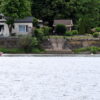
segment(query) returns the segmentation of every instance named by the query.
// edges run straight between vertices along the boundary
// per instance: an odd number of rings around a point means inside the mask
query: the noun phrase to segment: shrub
[[[50,32],[50,29],[52,28],[50,28],[46,26],[47,27],[37,28],[34,30],[34,35],[38,40],[39,42],[45,40],[46,38],[46,36],[48,36]]]
[[[64,35],[68,36],[72,36],[72,32],[70,31],[64,33],[66,34]]]
[[[81,18],[80,17],[79,24],[79,34],[84,34],[92,32],[91,31],[91,22],[90,18],[89,18],[85,16]]]
[[[67,36],[78,35],[78,31],[76,30],[71,30],[73,31],[69,31],[64,34]]]
[[[78,31],[76,30],[72,30],[71,33],[72,31],[72,35],[78,35]]]
[[[99,34],[100,33],[97,32],[93,33],[93,37],[97,38],[98,36],[99,38]]]
[[[59,25],[56,25],[55,32],[59,35],[64,35],[67,29],[65,25],[61,24],[57,24]]]
[[[86,19],[82,18],[79,20],[79,34],[85,34],[86,30],[85,27],[85,20]]]
[[[100,32],[100,27],[97,27],[94,29],[98,32]]]
[[[96,47],[91,47],[90,50],[91,53],[96,54],[99,49]]]
[[[37,18],[33,18],[33,26],[35,27],[39,27],[39,23]]]
[[[36,28],[34,31],[34,35],[37,39],[39,42],[43,40],[44,38],[44,36],[43,29],[39,28]]]
[[[20,48],[21,48],[27,53],[32,52],[33,46],[34,48],[37,44],[38,46],[38,42],[36,38],[29,36],[24,36],[20,38],[19,42]]]
[[[48,36],[51,30],[51,28],[47,26],[43,27],[42,27],[44,35],[47,36]]]
[[[92,46],[94,47],[81,48],[77,49],[74,50],[75,53],[79,53],[89,51],[90,53],[97,54],[95,53],[100,52],[100,47],[96,47]]]

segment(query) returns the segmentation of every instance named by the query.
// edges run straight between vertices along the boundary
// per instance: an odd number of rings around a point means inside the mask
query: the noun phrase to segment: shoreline
[[[100,54],[2,54],[0,57],[100,57]]]

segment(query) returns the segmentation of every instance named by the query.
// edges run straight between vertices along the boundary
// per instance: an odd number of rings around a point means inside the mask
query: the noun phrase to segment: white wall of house
[[[9,29],[7,24],[3,22],[0,22],[0,26],[4,26],[0,31],[0,35],[3,36],[7,36],[5,37],[9,36]]]
[[[1,13],[0,16],[0,36],[7,36],[5,37],[9,36],[9,29],[7,23],[6,25],[6,21],[3,15]]]
[[[31,34],[32,29],[33,27],[32,23],[15,23],[14,26],[13,33],[16,33],[16,35],[26,35]]]

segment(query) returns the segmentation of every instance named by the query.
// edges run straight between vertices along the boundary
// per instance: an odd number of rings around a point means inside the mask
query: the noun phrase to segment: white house
[[[9,29],[7,24],[5,23],[6,21],[5,17],[1,14],[0,15],[0,36],[9,36]]]
[[[32,25],[33,19],[33,17],[31,16],[27,17],[24,17],[26,18],[16,20],[14,24],[14,29],[13,27],[12,33],[16,33],[16,35],[26,35],[31,34],[31,32],[33,28],[33,23]],[[7,24],[6,23],[6,19],[3,14],[0,14],[0,36],[9,36],[10,34],[9,33],[9,29]],[[39,24],[42,25],[42,21],[40,20],[39,19]]]

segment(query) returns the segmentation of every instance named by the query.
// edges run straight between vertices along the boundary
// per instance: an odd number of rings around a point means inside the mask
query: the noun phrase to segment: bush
[[[81,35],[88,33],[92,32],[91,31],[91,19],[85,16],[81,18],[80,17],[79,24],[79,34],[83,34]]]
[[[100,50],[96,47],[91,47],[90,50],[91,53],[95,54]]]
[[[78,35],[78,31],[76,30],[72,30],[71,33],[72,31],[72,35]]]
[[[33,18],[33,26],[35,27],[39,27],[39,23],[37,18]]]
[[[85,25],[85,18],[80,18],[79,23],[79,34],[85,34],[86,30]]]
[[[97,27],[94,29],[98,32],[100,32],[100,27]]]
[[[32,52],[33,46],[34,48],[37,44],[38,46],[38,42],[37,39],[33,37],[33,38],[30,36],[24,36],[20,38],[19,43],[21,49],[22,49],[27,53],[28,53]]]
[[[89,51],[90,53],[97,54],[95,53],[100,52],[100,47],[86,47],[88,48],[83,48],[75,49],[74,51],[75,53],[79,53]]]
[[[67,29],[65,25],[61,24],[57,24],[59,25],[56,25],[55,32],[59,35],[64,35]]]
[[[45,36],[48,36],[51,30],[51,28],[47,26],[43,27],[42,28],[43,32]]]
[[[78,31],[76,30],[71,30],[73,31],[69,31],[64,34],[67,36],[69,36],[78,35]]]
[[[34,31],[34,35],[38,40],[40,42],[46,39],[46,36],[48,36],[50,32],[50,28],[48,27],[44,27],[40,28],[36,28]]]
[[[99,37],[99,33],[98,32],[94,32],[96,33],[93,33],[93,37],[98,38]]]
[[[42,40],[42,39],[44,35],[43,30],[40,28],[36,28],[34,31],[34,35],[38,40]]]
[[[68,36],[72,36],[72,32],[70,31],[64,33],[66,34],[64,35]]]

